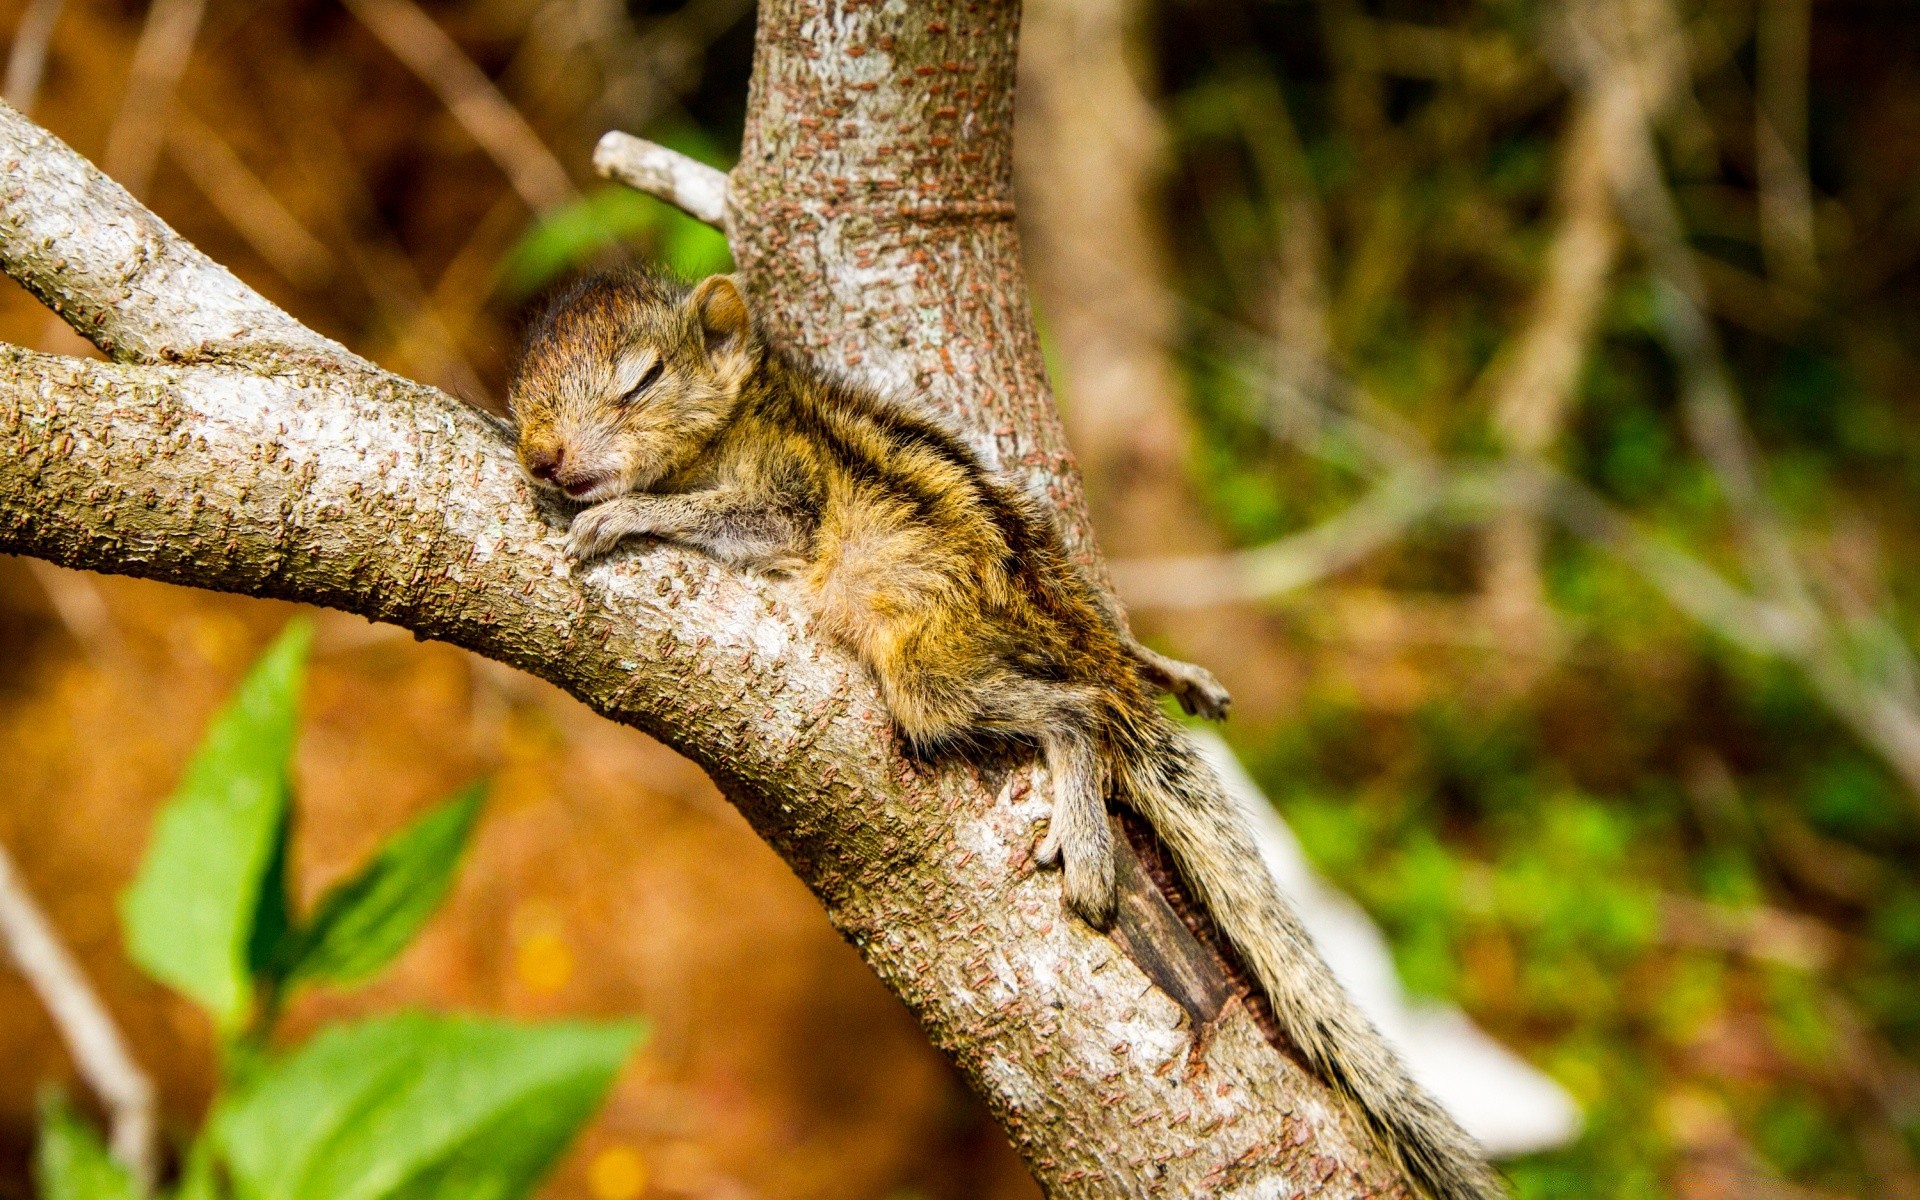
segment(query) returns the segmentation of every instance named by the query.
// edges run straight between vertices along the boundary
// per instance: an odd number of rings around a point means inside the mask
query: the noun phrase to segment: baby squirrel
[[[635,268],[589,278],[557,297],[534,323],[510,397],[521,463],[532,481],[589,505],[572,520],[566,552],[581,562],[639,535],[680,543],[734,566],[796,578],[819,626],[869,668],[900,731],[918,753],[1002,738],[1039,746],[1052,787],[1052,817],[1036,858],[1063,868],[1066,904],[1093,927],[1106,928],[1116,911],[1115,852],[1105,805],[1109,791],[1143,816],[1169,848],[1184,877],[1253,973],[1286,1034],[1320,1076],[1351,1099],[1380,1143],[1435,1200],[1487,1200],[1504,1194],[1470,1137],[1420,1088],[1333,979],[1265,868],[1249,829],[1191,743],[1157,707],[1156,692],[1171,689],[1188,711],[1223,716],[1227,695],[1206,673],[1179,669],[1133,640],[1106,597],[1070,560],[1049,512],[1016,485],[996,477],[962,441],[925,415],[772,350],[759,335],[737,283],[716,275],[691,288]]]

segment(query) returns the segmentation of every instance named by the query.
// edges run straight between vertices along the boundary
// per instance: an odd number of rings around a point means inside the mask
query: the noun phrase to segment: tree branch
[[[1268,1038],[1230,971],[1198,943],[1146,873],[1136,870],[1112,941],[1067,916],[1057,876],[1032,869],[1033,834],[1049,806],[1001,761],[907,758],[869,677],[811,634],[783,587],[671,547],[638,548],[571,574],[562,555],[564,515],[541,509],[492,420],[449,397],[378,371],[266,304],[43,131],[0,110],[0,150],[13,189],[0,196],[0,263],[125,362],[99,364],[10,350],[0,364],[0,548],[76,566],[337,607],[451,642],[553,681],[610,717],[650,732],[699,763],[818,896],[832,920],[980,1091],[1051,1196],[1221,1194],[1405,1195],[1346,1109]],[[1100,569],[1044,382],[1006,203],[1014,23],[1012,4],[929,3],[891,14],[764,3],[746,150],[732,183],[735,251],[776,337],[945,407],[993,457],[1053,497],[1082,559]],[[912,148],[903,178],[872,179],[879,141]],[[799,122],[831,105],[839,115],[832,147]]]
[[[267,344],[373,370],[372,366],[291,318],[182,239],[111,179],[9,105],[0,104],[0,157],[7,185],[0,189],[0,268],[108,354],[117,358],[189,361],[235,353],[244,345]]]
[[[728,182],[725,173],[671,149],[619,131],[610,131],[600,139],[592,161],[599,174],[672,204],[706,224],[724,230]]]

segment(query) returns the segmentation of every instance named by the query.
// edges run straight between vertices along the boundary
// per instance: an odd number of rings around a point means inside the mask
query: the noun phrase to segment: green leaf
[[[32,1165],[38,1200],[139,1200],[135,1182],[121,1166],[111,1158],[96,1132],[70,1109],[64,1101],[56,1097],[42,1103],[41,1124]]]
[[[219,1173],[210,1139],[204,1129],[187,1152],[179,1181],[169,1200],[221,1200],[225,1193],[220,1183]]]
[[[247,946],[247,963],[249,974],[255,977],[271,974],[274,965],[287,955],[297,932],[292,913],[291,884],[289,872],[293,811],[291,804],[285,804],[281,811],[279,825],[272,838],[270,854],[261,878]]]
[[[615,247],[637,245],[663,259],[673,270],[691,279],[732,269],[731,255],[724,234],[661,200],[618,184],[597,190],[541,216],[507,254],[499,269],[500,288],[507,296],[525,298],[570,270],[582,268]]]
[[[641,1031],[633,1024],[567,1023],[523,1027],[489,1020],[405,1014],[327,1030],[233,1097],[217,1120],[217,1137],[238,1200],[509,1200],[526,1195],[598,1106]]]
[[[223,1031],[233,1032],[248,1014],[255,929],[261,921],[263,896],[269,917],[276,901],[266,893],[285,884],[273,863],[284,860],[290,794],[288,764],[297,726],[297,705],[311,630],[305,621],[295,621],[265,653],[212,724],[173,797],[161,813],[137,879],[122,898],[121,913],[128,952],[150,975],[186,994],[207,1009]]]
[[[295,939],[293,958],[284,968],[289,979],[314,979],[343,984],[363,980],[380,970],[404,949],[443,901],[486,795],[486,785],[477,783],[417,820],[389,841],[357,874],[330,889],[321,900],[305,930]]]

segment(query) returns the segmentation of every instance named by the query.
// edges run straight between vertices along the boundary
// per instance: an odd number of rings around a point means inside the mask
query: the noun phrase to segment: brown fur
[[[1266,992],[1285,1031],[1327,1080],[1355,1101],[1367,1123],[1421,1185],[1440,1200],[1482,1200],[1502,1193],[1467,1136],[1421,1091],[1332,979],[1266,871],[1243,819],[1153,697],[1171,687],[1189,710],[1222,715],[1227,696],[1204,672],[1180,669],[1135,642],[1103,595],[1072,564],[1048,513],[1019,488],[995,477],[960,440],[924,416],[766,349],[733,280],[716,276],[691,289],[632,270],[589,279],[555,302],[535,328],[511,396],[523,464],[536,481],[592,504],[573,520],[568,553],[587,560],[629,537],[650,536],[694,546],[729,564],[796,577],[821,627],[870,669],[900,730],[921,752],[984,739],[1010,739],[1039,746],[1053,787],[1053,815],[1038,857],[1063,867],[1068,906],[1097,928],[1109,924],[1116,906],[1114,852],[1105,804],[1110,789],[1149,820]]]

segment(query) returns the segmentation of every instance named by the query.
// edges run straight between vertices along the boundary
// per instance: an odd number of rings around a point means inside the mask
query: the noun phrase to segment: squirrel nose
[[[529,451],[526,457],[526,464],[529,471],[534,477],[553,483],[564,459],[564,450],[557,446],[549,449],[543,448]]]

